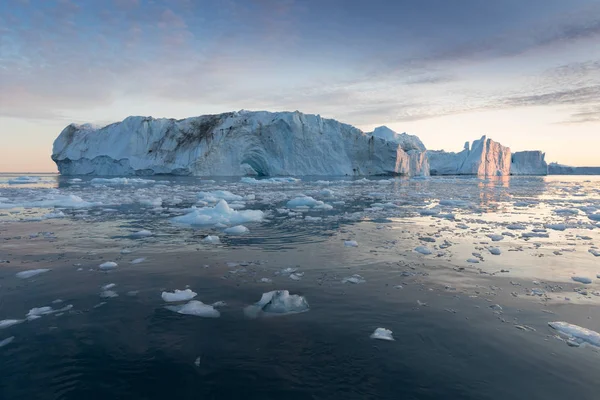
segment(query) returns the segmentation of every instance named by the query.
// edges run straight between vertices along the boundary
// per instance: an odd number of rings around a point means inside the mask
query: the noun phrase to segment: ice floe
[[[333,208],[332,206],[327,204],[322,201],[317,200],[309,196],[301,196],[293,199],[287,202],[286,206],[289,208],[312,208],[317,209],[328,210]]]
[[[270,292],[264,293],[259,301],[253,305],[246,307],[244,310],[245,315],[250,318],[256,318],[262,316],[280,316],[290,314],[294,314],[309,311],[309,304],[303,296],[297,295],[290,295],[288,290],[276,290]]]
[[[139,257],[141,258],[137,258],[131,261],[130,264],[138,264],[143,262],[147,259],[144,257]]]
[[[392,335],[392,331],[388,329],[379,327],[381,328],[374,329],[376,330],[370,335],[371,340],[372,339],[384,340],[389,341],[394,341],[394,339]]]
[[[210,318],[216,318],[220,317],[220,312],[211,305],[204,304],[200,301],[196,300],[192,300],[182,305],[166,306],[168,310],[176,312],[180,314],[197,316],[201,317]]]
[[[118,265],[116,262],[108,261],[110,262],[106,262],[99,265],[99,268],[102,270],[109,270],[114,269],[119,266]]]
[[[228,225],[262,221],[264,217],[264,213],[259,210],[249,210],[237,211],[232,209],[225,200],[221,200],[213,207],[206,207],[192,210],[190,213],[173,218],[171,220],[175,223],[187,225],[213,225],[220,223]]]
[[[218,236],[209,235],[202,239],[203,244],[204,243],[215,244],[220,244],[221,242],[219,236]]]
[[[344,241],[344,246],[347,247],[358,247],[358,243],[356,241],[352,240],[347,240],[349,241]]]
[[[16,276],[17,277],[21,279],[27,279],[38,275],[50,271],[50,269],[32,269],[34,270],[30,270],[22,271],[17,273]]]
[[[587,277],[579,276],[574,276],[570,278],[576,282],[584,284],[591,284],[593,280]]]
[[[4,320],[0,320],[0,329],[4,329],[14,325],[20,324],[21,323],[25,321],[23,320],[10,319],[6,319]]]
[[[366,281],[362,276],[358,274],[354,274],[354,275],[342,279],[342,283],[349,283],[356,284],[365,283]]]
[[[490,248],[489,247],[489,252],[493,255],[500,255],[501,253],[501,252],[500,248],[494,247]]]
[[[550,322],[549,321],[548,325],[555,330],[560,334],[578,345],[585,344],[594,345],[592,346],[600,347],[600,333],[595,331],[584,328],[580,326],[560,321]]]
[[[428,247],[424,246],[417,246],[414,250],[414,251],[424,255],[428,255],[432,254],[432,252]]]
[[[241,235],[249,232],[249,229],[246,227],[242,225],[238,225],[230,228],[226,228],[224,231],[224,233],[231,235]]]
[[[164,301],[169,302],[187,301],[192,299],[198,295],[190,289],[180,290],[176,290],[173,292],[162,292],[161,296]]]
[[[15,338],[16,337],[12,336],[5,339],[1,340],[0,341],[0,348],[5,346],[11,343]]]

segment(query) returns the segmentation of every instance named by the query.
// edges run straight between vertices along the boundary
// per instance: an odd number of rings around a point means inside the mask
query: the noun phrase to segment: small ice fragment
[[[132,250],[128,249],[123,249],[119,252],[122,254],[128,254],[132,252]]]
[[[570,278],[576,282],[578,282],[584,284],[590,284],[592,283],[592,279],[586,277],[578,276],[574,276]]]
[[[195,361],[194,363],[196,367],[199,367],[201,363],[201,356],[198,356]]]
[[[4,319],[6,320],[0,320],[0,329],[8,328],[9,327],[24,322],[24,320],[8,319]]]
[[[147,259],[144,257],[140,257],[142,258],[137,258],[131,261],[130,264],[138,264],[143,262]]]
[[[290,279],[298,281],[299,280],[301,280],[301,278],[303,275],[303,273],[293,273],[289,275]]]
[[[240,235],[249,232],[249,229],[246,227],[242,225],[238,225],[233,227],[225,229],[224,232],[224,233],[232,235]]]
[[[116,285],[115,283],[110,283],[101,287],[102,290],[108,290],[113,288],[117,286]]]
[[[562,231],[566,230],[567,227],[566,224],[560,223],[556,224],[546,224],[545,227],[549,229],[560,231]]]
[[[424,255],[428,255],[432,254],[432,252],[428,247],[424,246],[418,246],[413,250]]]
[[[261,277],[260,282],[265,283],[271,283],[272,281],[272,279],[268,278],[262,278]]]
[[[50,269],[32,269],[34,270],[30,270],[22,271],[17,273],[16,276],[17,277],[21,279],[27,279],[40,274],[50,271]]]
[[[485,236],[489,237],[492,241],[500,241],[504,239],[504,237],[503,235],[495,234],[489,234]]]
[[[500,305],[496,304],[494,304],[490,306],[490,308],[496,311],[502,311],[503,309]]]
[[[221,242],[219,236],[214,236],[211,235],[207,236],[203,239],[202,240],[203,243],[216,244],[220,244]]]
[[[305,298],[299,295],[290,295],[288,290],[277,290],[265,293],[264,292],[259,302],[247,307],[244,310],[245,315],[249,318],[256,318],[262,316],[280,316],[305,312],[309,311],[309,306]]]
[[[344,246],[347,247],[358,247],[358,243],[356,241],[352,240],[347,240],[349,241],[344,241]]]
[[[494,247],[493,248],[489,248],[490,253],[493,255],[500,255],[501,253],[501,252],[500,248]]]
[[[182,305],[172,306],[166,306],[167,309],[181,314],[190,315],[208,318],[216,318],[220,317],[220,312],[210,305],[205,304],[200,301],[192,300],[187,303]]]
[[[118,295],[115,291],[111,290],[105,290],[100,293],[100,297],[103,298],[111,298],[118,297]]]
[[[224,301],[218,301],[214,303],[213,302],[212,307],[216,308],[221,307],[227,306],[226,305],[228,304]]]
[[[115,268],[119,265],[115,262],[106,262],[104,263],[99,265],[99,268],[103,270],[110,270]]]
[[[15,337],[14,336],[10,336],[12,337],[9,337],[0,341],[0,348],[5,346],[9,344],[13,341]]]
[[[343,279],[342,278],[342,283],[347,283],[358,284],[365,283],[366,281],[361,275],[355,274],[351,276]]]
[[[161,296],[164,301],[169,302],[187,301],[192,299],[198,295],[190,289],[180,290],[176,289],[174,292],[162,292]]]
[[[388,341],[394,341],[394,339],[392,335],[392,331],[388,329],[384,328],[377,328],[370,336],[371,339],[385,340]]]
[[[597,257],[599,257],[600,255],[600,251],[595,249],[589,249],[588,252]]]
[[[523,225],[519,224],[511,224],[506,227],[506,228],[510,230],[524,230],[527,228]]]
[[[130,236],[133,238],[140,238],[153,236],[153,234],[151,231],[147,230],[142,230],[131,234]]]
[[[427,303],[425,302],[423,302],[419,300],[417,300],[418,307],[419,306],[426,307],[427,305]]]
[[[468,264],[469,263],[472,263],[476,264],[480,262],[479,259],[475,258],[471,258],[467,259]]]

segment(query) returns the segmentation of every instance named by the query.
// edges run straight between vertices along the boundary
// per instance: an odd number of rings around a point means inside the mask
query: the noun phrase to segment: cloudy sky
[[[193,0],[1,0],[0,5],[0,171],[56,171],[50,159],[52,141],[69,122],[105,124],[133,115],[176,118],[236,110],[298,110],[337,119],[368,131],[380,125],[418,135],[429,149],[460,150],[464,143],[485,134],[515,150],[545,149],[548,160],[575,165],[600,165],[600,0]]]

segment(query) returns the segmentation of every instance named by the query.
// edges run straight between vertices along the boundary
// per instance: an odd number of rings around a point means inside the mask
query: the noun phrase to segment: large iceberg
[[[473,141],[472,146],[466,143],[463,150],[457,153],[441,151],[427,151],[431,175],[469,175],[500,176],[509,175],[511,166],[511,152],[509,148],[483,136],[481,139]]]
[[[71,124],[64,129],[54,143],[52,157],[62,175],[151,175],[155,174],[235,176],[252,175],[264,176],[291,175],[428,175],[428,166],[425,148],[418,138],[404,134],[399,135],[383,126],[370,134],[334,120],[297,112],[242,111],[214,115],[207,115],[179,120],[147,117],[128,117],[123,121],[100,128],[84,125]]]
[[[522,151],[513,153],[511,159],[510,175],[548,175],[548,166],[545,160],[545,153],[538,151]]]

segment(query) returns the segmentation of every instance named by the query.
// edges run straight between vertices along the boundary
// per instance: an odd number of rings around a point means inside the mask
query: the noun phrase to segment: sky
[[[352,124],[366,131],[381,125],[419,136],[428,149],[461,150],[465,142],[486,135],[514,150],[545,150],[547,160],[580,166],[600,164],[600,0],[189,0],[0,0],[0,172],[57,171],[50,158],[53,141],[70,122],[105,125],[132,115],[178,118],[237,110],[302,111]]]

